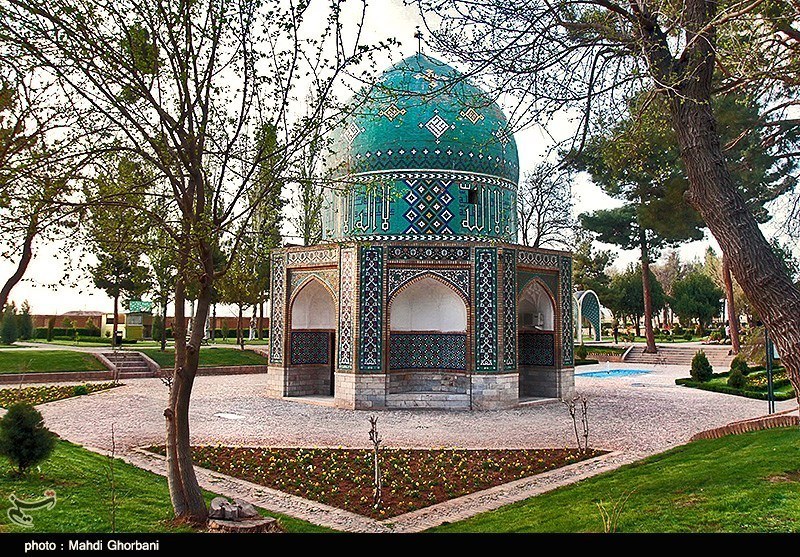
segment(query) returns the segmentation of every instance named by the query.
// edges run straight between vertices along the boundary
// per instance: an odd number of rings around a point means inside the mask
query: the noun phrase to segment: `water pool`
[[[612,369],[578,373],[574,374],[577,376],[590,377],[622,377],[638,375],[649,373],[653,370],[639,369],[621,369]]]

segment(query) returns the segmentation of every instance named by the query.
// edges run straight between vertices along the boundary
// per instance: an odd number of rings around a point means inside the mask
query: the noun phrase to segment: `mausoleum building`
[[[571,255],[565,252],[529,248],[516,244],[516,194],[519,172],[517,147],[501,108],[450,66],[420,53],[389,68],[372,89],[356,97],[357,108],[335,135],[328,168],[339,187],[328,194],[323,215],[324,239],[320,245],[272,250],[271,316],[267,394],[276,397],[332,397],[337,406],[348,408],[441,408],[488,409],[512,407],[527,399],[571,397],[574,391]]]

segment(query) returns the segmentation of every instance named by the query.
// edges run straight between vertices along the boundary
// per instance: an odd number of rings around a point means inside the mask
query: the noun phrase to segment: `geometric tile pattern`
[[[447,247],[423,245],[396,245],[394,246],[388,246],[387,257],[390,260],[426,260],[431,261],[435,260],[458,261],[470,261],[470,248],[467,246],[447,246]]]
[[[295,365],[310,364],[330,364],[330,333],[326,331],[293,331],[291,334],[291,364]]]
[[[293,252],[287,253],[287,264],[290,266],[303,266],[319,264],[336,264],[337,250],[336,246],[335,247],[325,248],[313,250]]]
[[[475,248],[475,300],[474,304],[475,316],[475,347],[476,371],[497,371],[497,336],[498,332],[497,313],[497,248]]]
[[[463,295],[466,300],[470,300],[470,273],[468,269],[452,270],[441,270],[415,269],[403,268],[401,269],[390,269],[388,273],[388,292],[387,299],[389,299],[403,286],[413,279],[422,275],[433,275],[440,278],[444,281],[451,285]]]
[[[451,181],[429,180],[406,180],[407,191],[403,198],[408,204],[409,208],[402,216],[408,221],[408,226],[404,232],[420,234],[445,234],[454,232],[449,225],[454,216],[450,204],[455,200],[448,190]]]
[[[562,348],[562,362],[565,367],[570,367],[574,364],[573,345],[573,314],[572,305],[573,301],[572,288],[572,259],[568,256],[562,256],[560,263],[560,294],[562,325],[561,332]]]
[[[271,298],[270,348],[270,363],[283,363],[283,353],[284,311],[286,292],[286,277],[283,254],[276,254],[272,259]]]
[[[518,259],[519,263],[525,265],[529,265],[542,268],[558,269],[559,261],[559,255],[536,252],[519,250]]]
[[[391,370],[408,369],[431,369],[466,370],[466,334],[436,333],[392,333],[390,339],[389,366]]]
[[[340,275],[340,297],[338,343],[338,368],[343,369],[352,369],[353,362],[355,301],[356,301],[356,248],[342,248],[341,252]]]
[[[383,248],[379,246],[370,247],[362,246],[361,251],[360,286],[359,361],[359,371],[382,371],[383,340]]]
[[[503,256],[503,337],[503,366],[506,371],[516,369],[517,320],[516,293],[516,263],[515,250],[504,249]]]
[[[555,342],[553,333],[520,333],[519,338],[519,364],[525,366],[551,366],[555,363],[554,353]]]
[[[546,285],[549,294],[551,294],[555,299],[559,290],[558,274],[542,273],[535,273],[527,271],[519,271],[517,279],[517,291],[519,295],[526,289],[532,280],[537,279]]]
[[[325,269],[321,270],[303,271],[289,270],[290,278],[289,298],[291,299],[297,290],[301,287],[305,285],[308,280],[315,278],[319,280],[329,287],[332,292],[336,295],[338,294],[339,281],[338,280],[338,270],[334,269]]]

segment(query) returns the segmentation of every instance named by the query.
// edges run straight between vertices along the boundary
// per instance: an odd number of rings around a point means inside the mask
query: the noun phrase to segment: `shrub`
[[[653,334],[656,336],[660,336],[662,331],[661,330],[660,328],[656,327],[654,328],[653,329]]]
[[[51,317],[48,319],[47,326],[47,341],[49,342],[53,340],[53,330],[55,326],[55,317]]]
[[[588,355],[588,351],[585,345],[581,344],[576,347],[575,351],[575,355],[577,359],[581,360],[585,360],[586,359]]]
[[[713,373],[713,369],[708,360],[703,350],[699,350],[692,359],[690,375],[695,381],[704,382],[710,380]]]
[[[693,335],[692,331],[687,330],[683,335],[683,338],[688,341],[690,341],[693,339]]]
[[[681,336],[684,334],[684,329],[679,325],[674,327],[673,332],[674,335]]]
[[[89,394],[88,387],[85,385],[76,385],[73,389],[73,395],[76,396],[88,395]]]
[[[41,413],[28,403],[20,403],[11,406],[6,414],[0,421],[0,453],[11,461],[17,468],[19,475],[23,474],[30,468],[37,465],[50,456],[55,445],[55,435],[45,427]]]
[[[732,374],[735,371],[739,371],[744,377],[751,371],[748,365],[746,358],[742,354],[738,355],[732,360],[730,370]]]
[[[728,386],[738,389],[743,389],[746,383],[746,378],[742,373],[740,369],[735,369],[730,372],[727,382]]]
[[[17,316],[16,309],[13,303],[6,306],[5,310],[0,318],[0,342],[3,344],[13,344],[19,338],[17,326]]]

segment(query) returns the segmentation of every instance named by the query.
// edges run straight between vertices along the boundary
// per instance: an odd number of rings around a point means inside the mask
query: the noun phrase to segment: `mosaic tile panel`
[[[458,211],[456,205],[450,206],[457,199],[447,190],[453,182],[448,180],[406,180],[404,184],[406,192],[402,199],[408,204],[408,210],[402,213],[408,224],[403,233],[422,234],[450,234],[454,231],[451,222]]]
[[[402,287],[410,281],[422,275],[433,275],[440,278],[444,281],[451,285],[463,295],[468,301],[470,298],[470,273],[468,269],[446,270],[410,269],[404,268],[402,269],[390,269],[388,272],[388,297],[390,297]]]
[[[562,349],[562,362],[565,367],[571,367],[574,363],[574,358],[573,351],[574,347],[571,331],[573,331],[573,316],[572,305],[573,301],[572,290],[572,257],[562,256],[560,263],[560,297],[562,321],[561,337]]]
[[[341,250],[340,275],[340,290],[338,345],[338,368],[343,369],[352,369],[354,342],[354,324],[356,293],[356,248],[345,248]]]
[[[393,333],[390,337],[389,365],[391,370],[410,369],[423,369],[466,370],[466,334],[450,333]]]
[[[497,320],[497,252],[496,248],[475,248],[475,296],[474,300],[475,320],[475,349],[476,371],[496,371],[498,359],[497,348],[498,325]]]
[[[290,337],[290,360],[292,365],[321,364],[330,364],[330,333],[325,331],[292,331]]]
[[[448,261],[470,261],[470,248],[462,246],[449,246],[406,245],[402,246],[387,246],[387,258],[390,260],[422,260],[437,261],[441,260]]]
[[[287,264],[290,266],[298,266],[324,264],[335,264],[337,259],[337,247],[330,247],[313,250],[291,251],[287,252]]]
[[[526,366],[553,366],[555,363],[555,336],[551,333],[521,333],[519,336],[519,364]]]
[[[271,271],[272,271],[271,284],[271,289],[270,352],[270,362],[279,364],[283,362],[284,324],[285,320],[286,285],[286,279],[285,264],[283,254],[277,254],[272,256]]]
[[[312,278],[317,278],[328,286],[334,294],[337,294],[339,289],[338,272],[334,269],[323,269],[325,270],[301,271],[290,270],[290,299],[298,289],[302,287],[306,282]]]
[[[543,273],[536,273],[525,271],[519,271],[517,277],[517,290],[518,294],[522,293],[532,280],[538,279],[545,284],[554,298],[557,297],[559,289],[557,274]]]
[[[516,370],[517,330],[516,259],[515,250],[505,249],[503,253],[503,362],[505,370]]]
[[[360,286],[359,359],[359,371],[381,371],[382,367],[383,341],[383,246],[361,247]]]
[[[518,255],[518,260],[519,264],[551,269],[559,269],[559,255],[529,251],[519,250]]]

